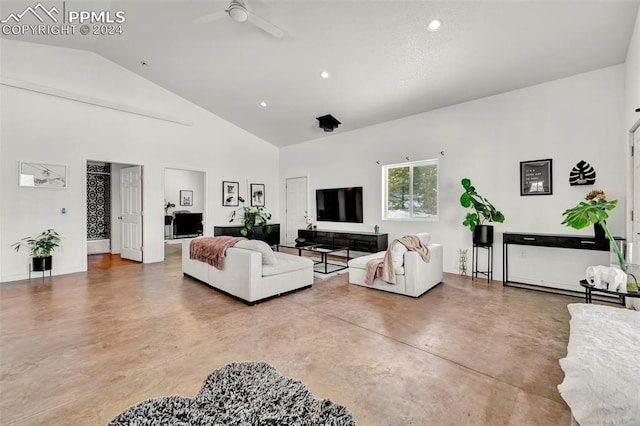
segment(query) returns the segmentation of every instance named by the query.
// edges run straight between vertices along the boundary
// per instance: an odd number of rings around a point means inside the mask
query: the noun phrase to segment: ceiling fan
[[[225,10],[220,11],[207,15],[202,16],[193,22],[197,24],[202,24],[217,21],[226,17],[230,17],[234,21],[239,23],[248,22],[277,38],[282,38],[285,34],[283,30],[256,14],[250,11],[247,7],[246,3],[241,0],[231,0],[229,7]]]

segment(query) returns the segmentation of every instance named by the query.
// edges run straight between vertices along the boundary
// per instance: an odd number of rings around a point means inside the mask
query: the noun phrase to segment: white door
[[[287,178],[285,181],[285,195],[286,199],[285,214],[285,242],[294,242],[298,235],[298,229],[303,229],[307,226],[308,206],[308,198],[307,177],[298,177],[296,178]]]
[[[633,189],[633,198],[634,202],[633,211],[633,238],[632,236],[633,241],[640,241],[640,129],[637,129],[633,136],[634,144]]]
[[[142,166],[135,166],[121,169],[120,174],[121,221],[121,257],[127,259],[142,262]]]

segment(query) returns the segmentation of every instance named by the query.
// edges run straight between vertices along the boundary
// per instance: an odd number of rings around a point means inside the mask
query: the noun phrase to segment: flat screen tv
[[[362,187],[348,187],[344,188],[320,189],[316,190],[316,215],[317,221],[340,222],[363,223]]]

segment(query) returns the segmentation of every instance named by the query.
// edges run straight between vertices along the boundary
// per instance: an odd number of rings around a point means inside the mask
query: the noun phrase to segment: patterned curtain
[[[110,164],[105,163],[87,162],[87,238],[110,238],[111,194]]]

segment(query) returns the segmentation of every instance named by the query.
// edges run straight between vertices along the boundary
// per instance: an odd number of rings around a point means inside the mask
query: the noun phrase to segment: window
[[[388,220],[438,220],[438,159],[428,160],[382,166],[383,192],[383,219]]]

